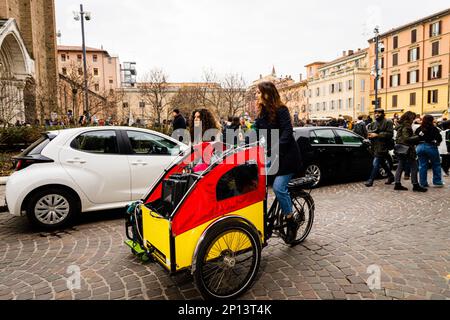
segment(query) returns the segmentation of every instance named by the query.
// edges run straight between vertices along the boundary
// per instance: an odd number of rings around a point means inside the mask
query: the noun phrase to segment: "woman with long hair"
[[[420,186],[418,180],[418,175],[417,156],[415,150],[415,146],[419,143],[418,136],[415,136],[412,128],[412,124],[416,117],[416,113],[409,111],[403,114],[397,122],[398,123],[395,129],[397,131],[396,140],[396,144],[404,148],[407,152],[399,153],[397,151],[398,165],[395,176],[395,186],[394,190],[401,191],[407,191],[408,189],[401,185],[401,176],[406,167],[410,167],[410,176],[413,187],[413,191],[418,192],[425,192],[428,190]]]
[[[255,121],[255,127],[258,132],[260,137],[263,136],[266,141],[267,154],[269,158],[275,160],[271,162],[272,167],[269,171],[269,175],[276,175],[273,185],[274,192],[280,204],[281,210],[285,216],[287,221],[287,234],[288,242],[294,241],[298,228],[298,226],[294,219],[292,201],[288,189],[288,184],[294,175],[300,172],[301,166],[301,157],[299,148],[294,138],[292,122],[290,113],[288,109],[282,102],[278,91],[274,84],[270,82],[263,82],[257,85],[257,99],[258,115]],[[272,134],[272,130],[279,130],[279,144],[271,140]],[[274,172],[274,164],[278,164],[278,170]]]
[[[430,115],[425,115],[422,120],[420,127],[416,130],[415,134],[419,137],[420,142],[416,149],[419,162],[419,179],[421,187],[428,187],[427,177],[428,163],[431,162],[433,174],[433,185],[436,187],[443,187],[444,185],[442,178],[442,171],[438,146],[442,141],[442,137],[439,131],[434,124],[434,118]]]
[[[203,142],[219,141],[218,135],[214,135],[215,131],[219,132],[221,127],[217,121],[212,113],[207,109],[198,109],[193,111],[190,120],[189,127],[192,144],[197,144]]]

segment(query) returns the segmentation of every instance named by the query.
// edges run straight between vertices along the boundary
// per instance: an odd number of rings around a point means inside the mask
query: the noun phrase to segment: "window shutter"
[[[399,87],[401,84],[401,74],[398,74],[398,83],[397,83]]]
[[[433,35],[433,24],[430,24],[429,29],[429,37],[431,38]]]
[[[393,77],[391,74],[390,79],[390,87],[392,87],[393,81]]]
[[[408,50],[408,63],[411,62],[411,51],[413,50]]]
[[[439,21],[439,30],[438,34],[441,35],[442,33],[442,21]]]
[[[432,93],[429,89],[428,94],[428,100],[427,98],[429,105],[431,102],[431,95]]]
[[[432,69],[430,66],[428,69],[428,80],[431,80],[432,73]]]
[[[410,76],[411,72],[407,72],[407,84],[410,84]]]
[[[420,82],[420,72],[418,69],[416,72],[416,81],[419,82]]]
[[[439,65],[438,71],[438,75],[437,78],[441,78],[442,76],[442,65]]]
[[[420,57],[420,48],[419,47],[415,50],[417,50],[417,58],[419,61]]]

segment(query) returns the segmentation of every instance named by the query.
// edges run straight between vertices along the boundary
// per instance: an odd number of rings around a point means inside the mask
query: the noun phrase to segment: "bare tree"
[[[222,117],[224,116],[223,108],[224,96],[220,86],[220,81],[218,76],[212,69],[208,69],[203,71],[203,81],[205,82],[205,86],[202,87],[200,92],[199,103],[204,107],[209,109],[213,111],[217,116]]]
[[[168,77],[163,70],[155,68],[145,75],[142,80],[138,87],[141,98],[144,102],[150,106],[155,116],[158,125],[160,125],[163,112],[164,112],[165,108],[169,105],[169,101],[168,97],[169,93],[167,81]]]
[[[203,93],[203,88],[196,86],[194,87],[188,87],[180,88],[177,93],[172,96],[170,100],[170,105],[174,108],[178,108],[185,116],[189,116],[193,111],[195,109],[202,105],[203,108],[202,102],[201,104]]]
[[[23,95],[19,92],[23,89],[18,81],[11,79],[0,79],[0,120],[3,127],[4,128],[9,124],[18,119],[24,117],[23,102]]]
[[[246,102],[246,84],[244,79],[242,75],[236,74],[226,74],[221,83],[223,99],[223,108],[227,116],[236,116],[243,112]]]

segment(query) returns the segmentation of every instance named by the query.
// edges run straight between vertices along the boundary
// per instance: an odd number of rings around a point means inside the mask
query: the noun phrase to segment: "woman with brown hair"
[[[262,82],[257,86],[258,112],[258,116],[255,122],[255,127],[258,133],[259,137],[263,136],[266,141],[267,154],[270,159],[275,159],[271,164],[278,163],[278,168],[277,172],[273,172],[274,165],[268,173],[276,176],[273,185],[274,192],[280,204],[282,213],[286,216],[287,224],[287,234],[288,242],[294,241],[298,228],[298,224],[294,221],[292,201],[288,189],[288,184],[294,175],[300,172],[301,166],[301,157],[299,148],[294,138],[292,122],[290,113],[288,109],[282,102],[278,91],[273,83],[269,82]],[[272,134],[272,130],[279,130],[279,141],[278,145],[271,141]]]
[[[219,135],[215,132],[220,133],[220,125],[215,118],[211,112],[207,109],[198,109],[193,111],[191,117],[190,121],[189,126],[191,141],[194,145],[203,142],[209,142],[218,141]]]
[[[409,165],[411,172],[410,176],[413,187],[413,191],[418,192],[426,192],[427,190],[419,185],[418,180],[417,156],[415,151],[415,147],[419,141],[418,137],[413,134],[412,124],[416,117],[416,113],[408,111],[401,116],[395,129],[397,131],[395,151],[398,159],[398,165],[395,176],[395,186],[394,190],[401,191],[407,191],[408,189],[401,185],[401,176],[406,167]]]
[[[419,162],[419,175],[420,185],[423,187],[428,187],[427,177],[428,163],[431,162],[433,174],[433,185],[436,187],[443,187],[444,185],[442,178],[442,171],[438,146],[442,141],[442,137],[439,131],[435,126],[433,116],[429,115],[425,115],[420,126],[415,133],[419,138],[420,142],[416,149]]]

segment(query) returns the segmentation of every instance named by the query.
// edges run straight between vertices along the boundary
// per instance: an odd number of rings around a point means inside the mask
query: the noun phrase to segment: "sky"
[[[57,27],[61,34],[58,45],[81,45],[81,22],[73,20],[73,11],[80,11],[80,4],[84,4],[84,10],[91,13],[91,20],[85,23],[87,46],[100,48],[101,46],[111,54],[118,55],[121,62],[132,61],[137,63],[138,80],[152,69],[157,68],[164,70],[171,82],[201,81],[204,70],[212,70],[220,76],[231,73],[241,74],[248,84],[262,75],[268,75],[274,65],[278,76],[291,75],[294,80],[299,80],[300,73],[306,74],[304,65],[316,61],[330,61],[341,56],[344,50],[355,50],[368,47],[368,39],[372,37],[374,26],[378,25],[383,32],[448,8],[449,0],[371,0],[317,0],[311,1],[289,0],[59,0],[55,0]]]

